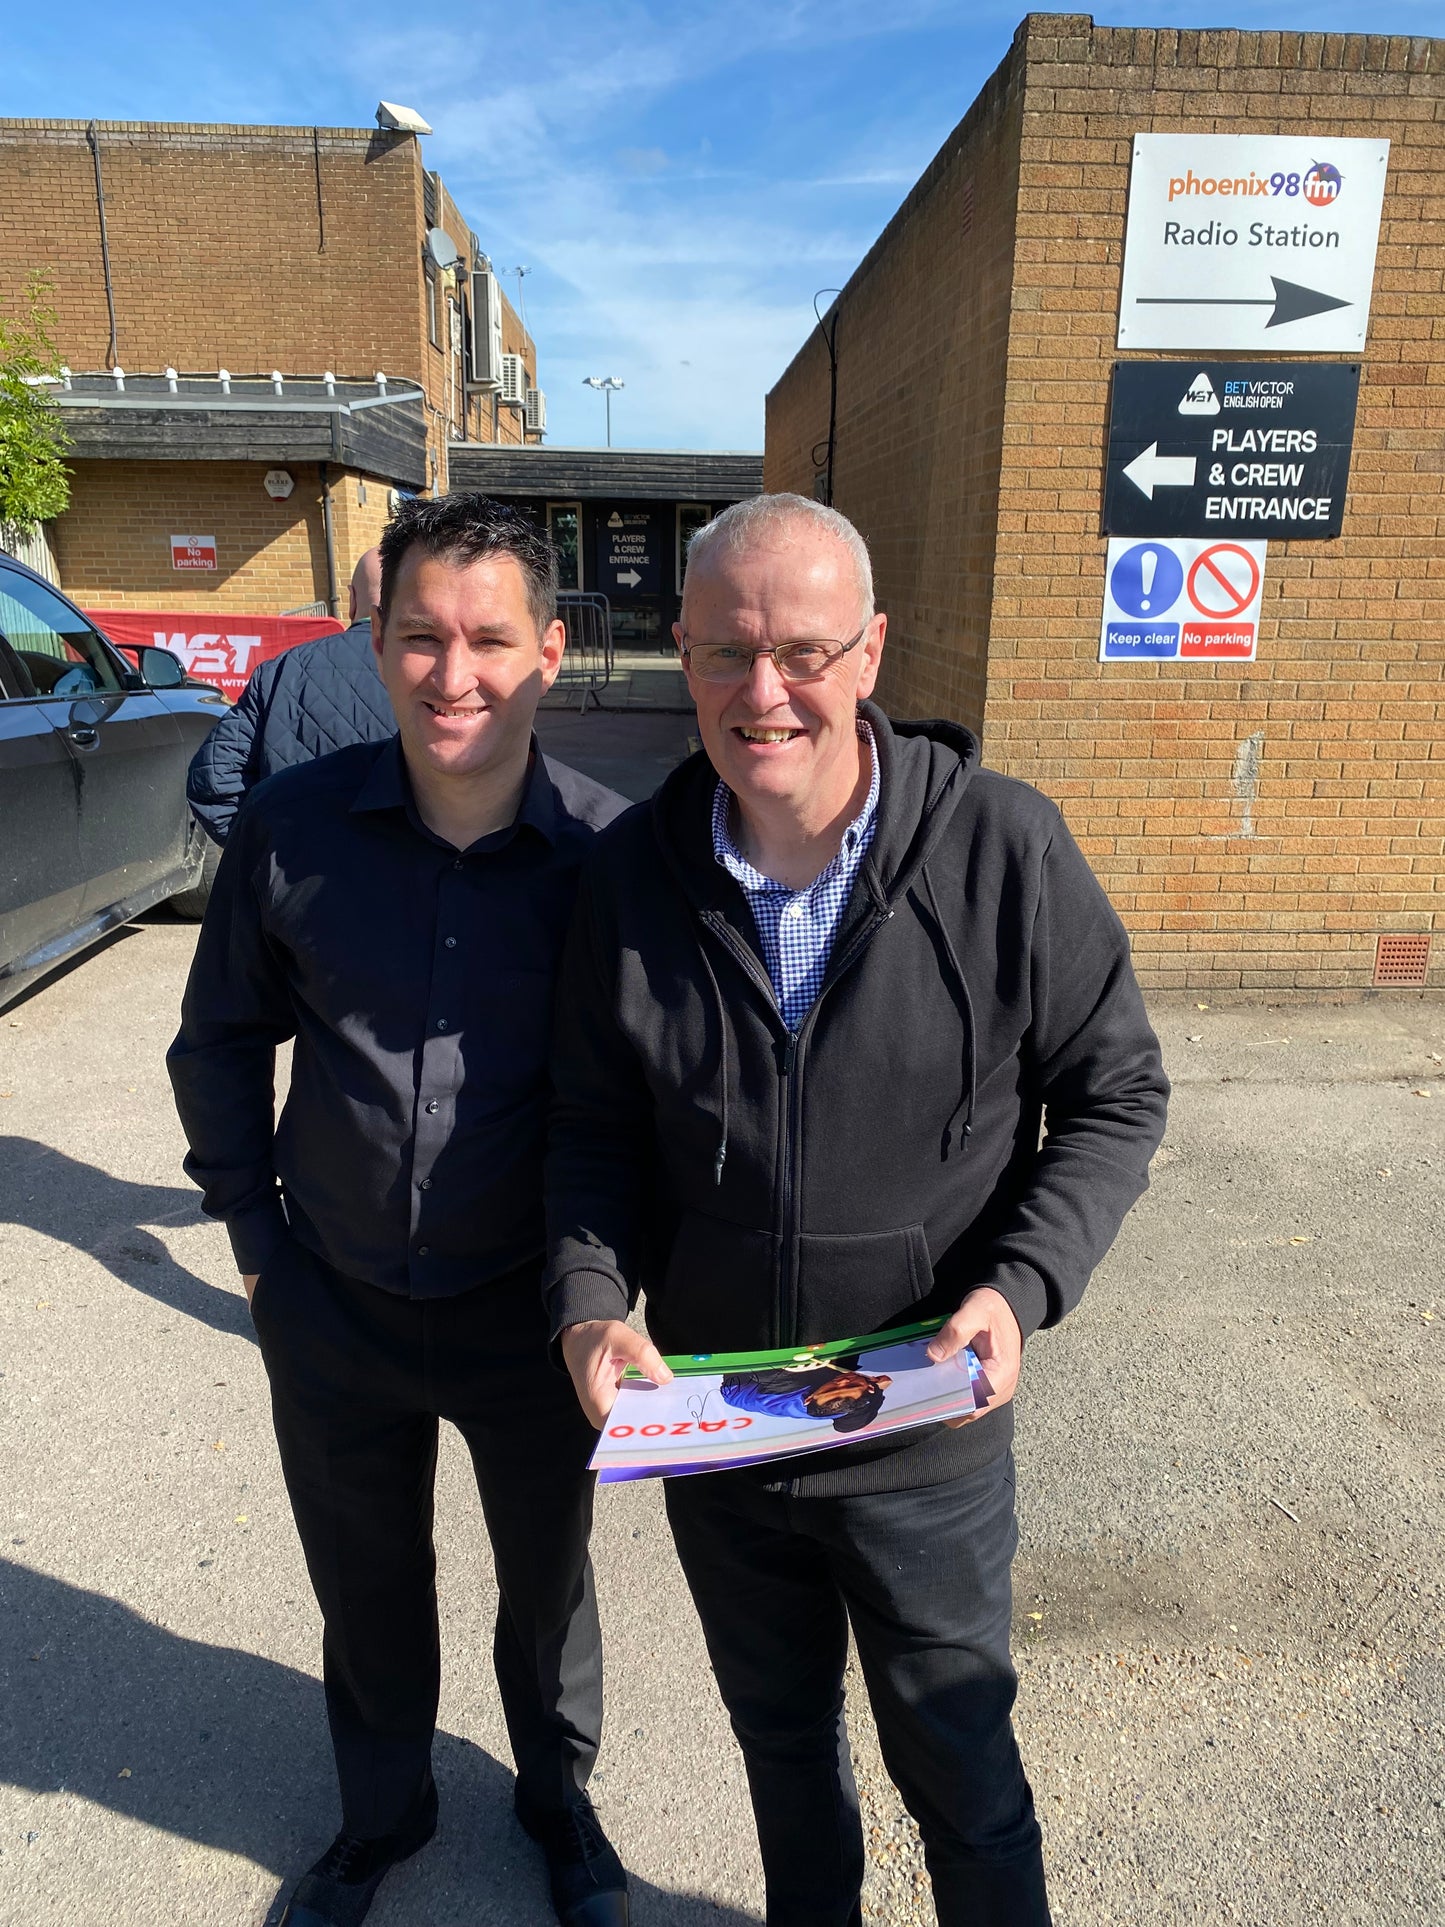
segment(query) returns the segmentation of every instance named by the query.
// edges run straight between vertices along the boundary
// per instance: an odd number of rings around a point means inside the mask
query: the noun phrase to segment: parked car
[[[134,916],[168,899],[184,917],[202,915],[218,853],[192,818],[186,800],[186,771],[195,749],[228,705],[218,690],[186,682],[182,664],[164,648],[143,648],[133,667],[68,599],[29,568],[0,552],[0,1008],[17,996],[37,977]]]

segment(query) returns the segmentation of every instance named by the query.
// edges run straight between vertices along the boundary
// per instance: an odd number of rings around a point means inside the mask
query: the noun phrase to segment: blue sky
[[[526,7],[483,0],[459,9],[298,0],[224,12],[122,2],[30,10],[22,34],[8,34],[0,80],[0,115],[367,125],[380,97],[414,106],[437,130],[423,145],[499,267],[525,263],[526,319],[536,335],[552,445],[600,445],[603,398],[582,386],[583,376],[617,374],[628,386],[613,402],[614,443],[630,447],[761,448],[764,396],[811,327],[814,292],[843,283],[1006,51],[1026,0],[690,0],[533,0]],[[1236,0],[1095,8],[1101,23],[1415,33],[1445,32],[1442,0]]]

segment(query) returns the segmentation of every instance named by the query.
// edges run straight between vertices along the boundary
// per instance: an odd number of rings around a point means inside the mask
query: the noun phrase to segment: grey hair
[[[843,546],[851,560],[858,587],[860,617],[868,621],[875,612],[873,576],[868,548],[857,528],[842,514],[805,496],[787,492],[761,495],[739,501],[696,530],[688,544],[687,562],[702,561],[719,548],[735,553],[752,546],[766,546],[785,538],[795,528],[808,527],[831,536]]]

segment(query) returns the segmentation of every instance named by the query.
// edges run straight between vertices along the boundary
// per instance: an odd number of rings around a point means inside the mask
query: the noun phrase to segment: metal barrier
[[[558,612],[567,632],[567,645],[560,672],[546,699],[549,707],[562,706],[575,694],[580,709],[586,710],[589,700],[601,708],[600,691],[607,686],[613,672],[613,649],[610,608],[607,596],[593,592],[565,591],[558,596]]]

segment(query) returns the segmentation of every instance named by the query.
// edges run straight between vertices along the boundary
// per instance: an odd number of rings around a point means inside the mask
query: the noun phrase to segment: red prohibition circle
[[[1217,543],[1204,550],[1189,568],[1186,584],[1189,599],[1201,615],[1213,620],[1227,620],[1239,616],[1253,600],[1259,589],[1261,577],[1258,563],[1248,550],[1231,543]],[[1218,565],[1213,558],[1224,555],[1239,557],[1249,571],[1249,585],[1243,592]],[[1201,600],[1196,593],[1196,583],[1201,570],[1205,570],[1210,578],[1228,599],[1228,607],[1215,607]]]

